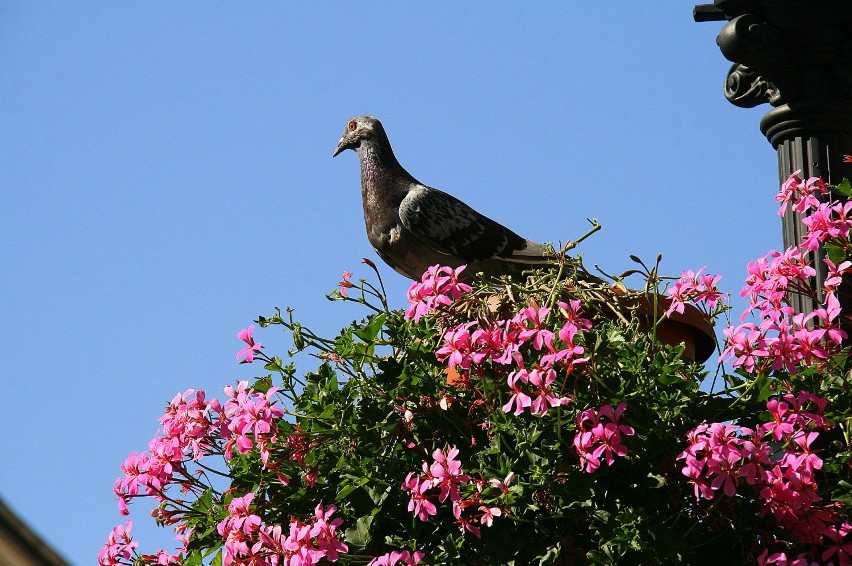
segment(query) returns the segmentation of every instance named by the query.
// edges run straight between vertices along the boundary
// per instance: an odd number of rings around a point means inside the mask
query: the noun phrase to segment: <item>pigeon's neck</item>
[[[388,186],[401,179],[414,180],[411,176],[399,163],[389,145],[372,142],[363,142],[357,149],[360,159],[362,183],[362,187]]]

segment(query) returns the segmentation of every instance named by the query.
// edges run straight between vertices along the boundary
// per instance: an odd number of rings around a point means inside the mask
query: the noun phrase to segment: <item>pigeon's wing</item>
[[[442,191],[421,185],[417,185],[411,189],[400,204],[399,215],[404,227],[422,241],[437,251],[457,257],[465,261],[485,260],[495,258],[524,261],[520,256],[541,256],[541,247],[478,212],[458,199]],[[539,250],[532,250],[530,244],[534,244]]]

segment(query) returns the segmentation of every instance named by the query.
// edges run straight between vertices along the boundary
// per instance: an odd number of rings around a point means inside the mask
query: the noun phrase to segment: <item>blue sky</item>
[[[631,267],[630,253],[651,261],[661,252],[668,275],[707,265],[736,296],[742,285],[746,262],[783,245],[773,196],[778,186],[775,152],[759,132],[758,121],[769,108],[737,109],[721,96],[727,63],[714,43],[721,24],[692,22],[692,2],[544,2],[531,9],[520,3],[388,2],[162,3],[0,1],[0,243],[2,311],[0,377],[5,394],[0,419],[5,444],[0,463],[0,496],[74,565],[92,564],[111,527],[121,521],[111,487],[128,452],[144,450],[165,404],[178,392],[193,387],[221,397],[223,385],[254,376],[261,368],[236,365],[237,332],[278,305],[295,307],[298,320],[327,335],[365,312],[324,298],[346,269],[366,277],[360,257],[376,258],[364,235],[356,154],[330,155],[350,116],[370,112],[383,121],[401,163],[420,181],[452,193],[528,238],[544,241],[572,240],[586,231],[586,217],[599,218],[604,230],[578,248],[588,261],[615,273]],[[170,533],[155,528],[141,505],[132,514],[143,551],[170,546]],[[403,307],[409,282],[384,268],[392,303]],[[281,354],[290,343],[279,331],[256,331],[256,339]]]

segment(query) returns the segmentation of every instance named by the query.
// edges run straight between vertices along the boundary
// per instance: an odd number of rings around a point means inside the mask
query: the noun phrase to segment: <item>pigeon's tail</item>
[[[512,263],[523,264],[533,266],[544,265],[554,260],[553,254],[548,251],[546,247],[539,243],[530,239],[526,239],[524,243],[523,247],[517,248],[513,250],[511,255],[504,259]]]

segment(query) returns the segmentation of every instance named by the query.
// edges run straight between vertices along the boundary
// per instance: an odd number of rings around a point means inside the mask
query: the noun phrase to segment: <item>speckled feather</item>
[[[358,116],[349,121],[333,155],[351,148],[358,153],[361,165],[362,197],[368,239],[380,257],[402,275],[417,280],[428,267],[438,263],[455,267],[466,263],[471,273],[481,271],[491,274],[516,272],[519,267],[545,263],[547,259],[541,245],[525,238],[483,215],[453,196],[420,183],[401,166],[394,155],[389,140],[380,122],[372,116]]]

